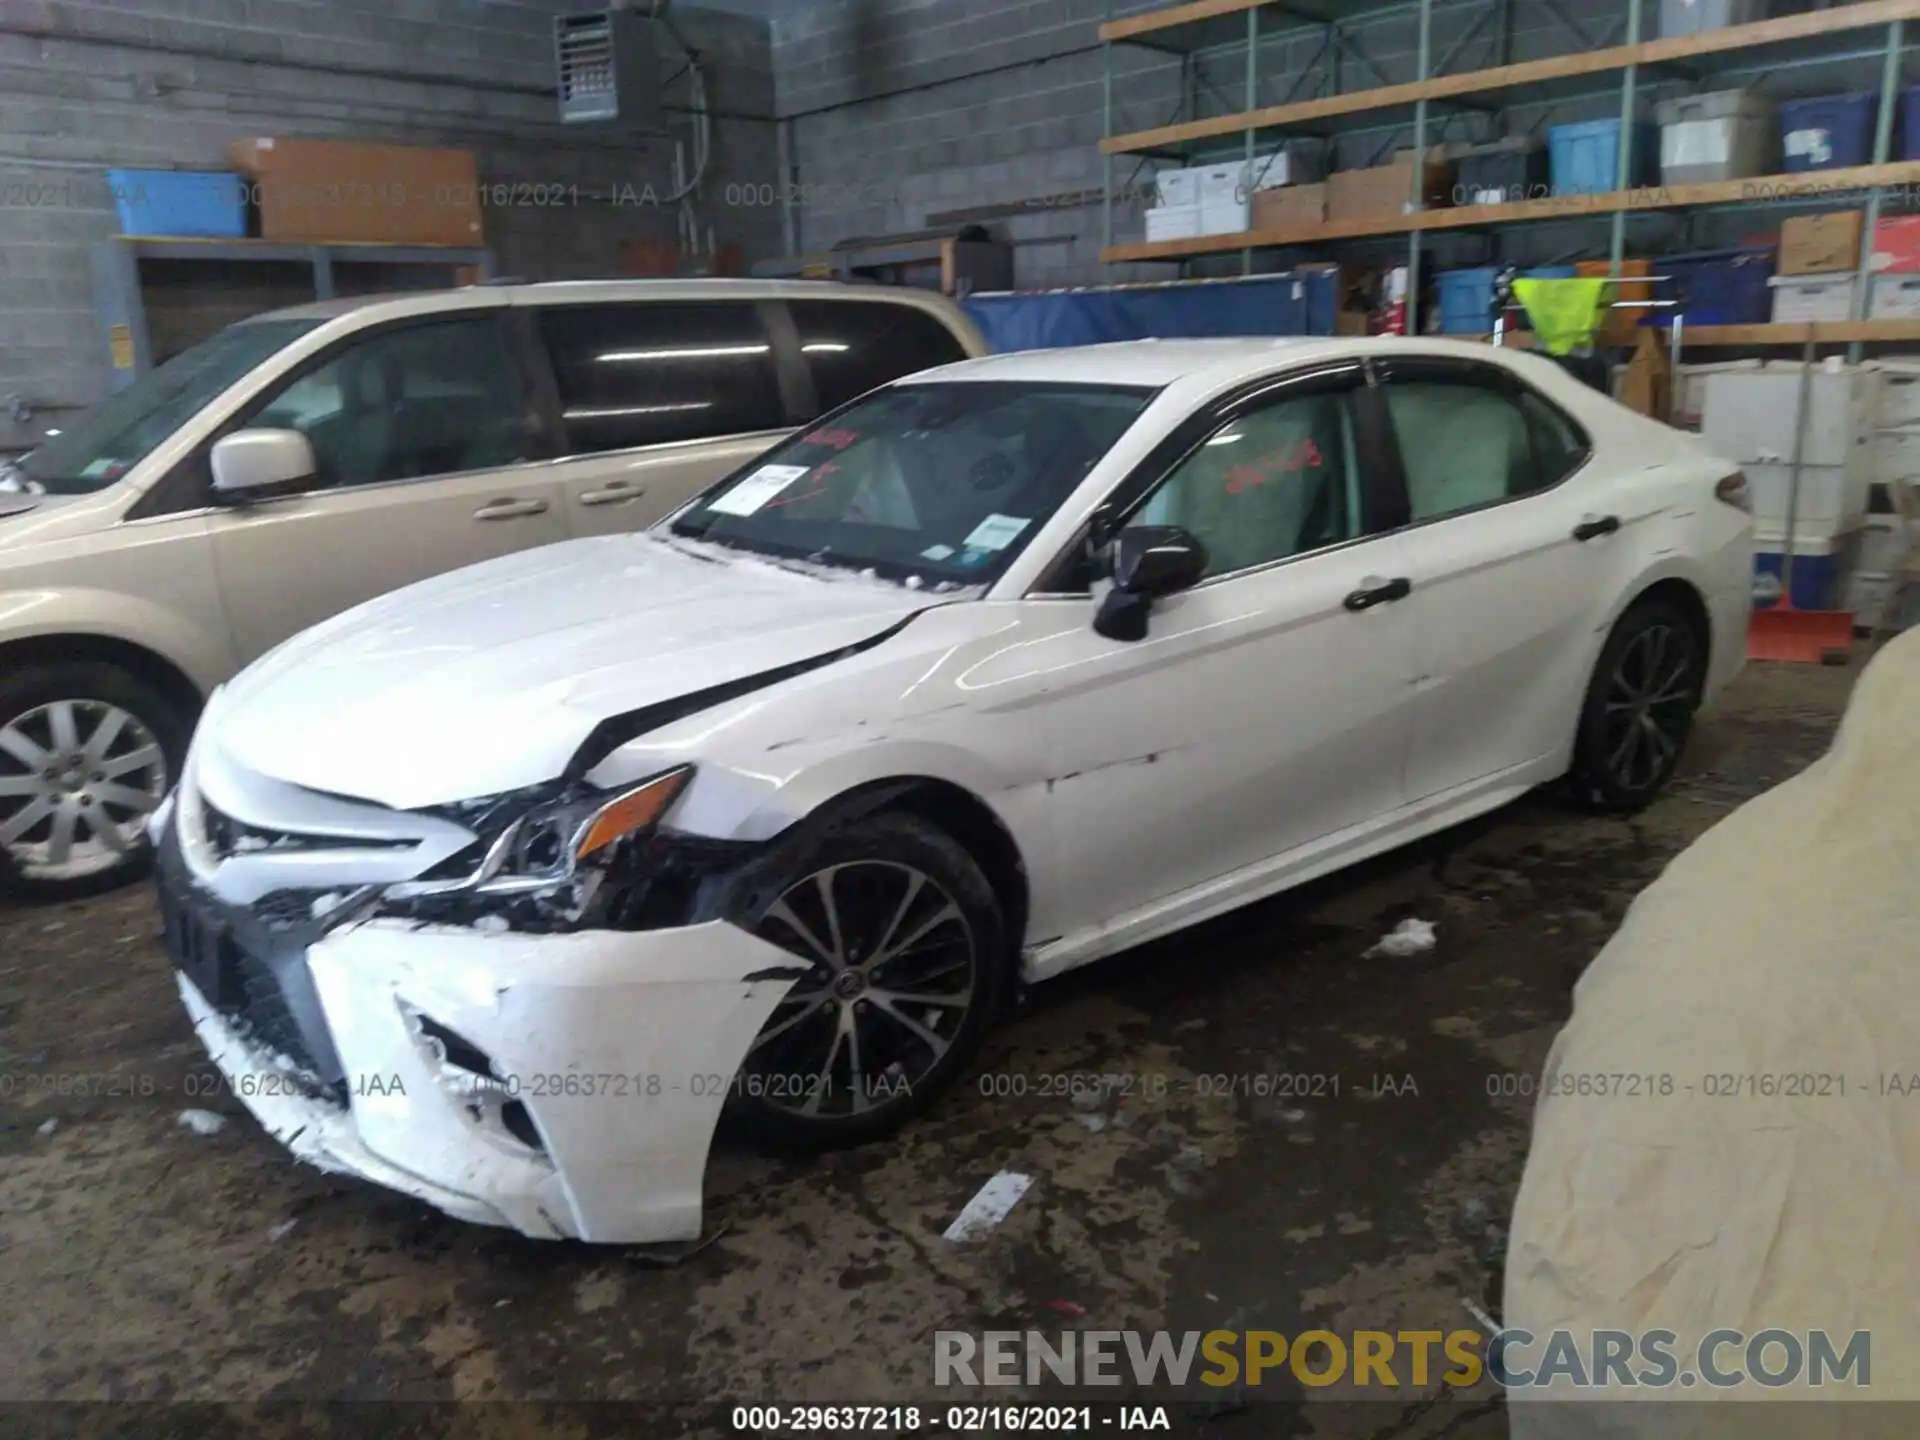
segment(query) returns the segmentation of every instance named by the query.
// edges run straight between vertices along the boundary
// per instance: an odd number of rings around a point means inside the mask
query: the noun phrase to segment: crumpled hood
[[[347,611],[282,645],[236,677],[211,708],[203,735],[224,757],[258,773],[299,786],[408,809],[499,793],[554,779],[597,723],[633,710],[748,677],[866,640],[942,598],[856,576],[817,578],[746,558],[710,561],[643,534],[571,541],[491,561],[412,586]]]

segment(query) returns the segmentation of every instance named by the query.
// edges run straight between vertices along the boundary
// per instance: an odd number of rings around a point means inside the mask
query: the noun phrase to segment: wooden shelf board
[[[1899,319],[1855,322],[1832,322],[1813,325],[1768,323],[1685,327],[1682,338],[1683,347],[1751,347],[1804,345],[1811,327],[1816,345],[1863,343],[1920,343],[1920,320]],[[1509,331],[1504,342],[1517,348],[1533,349],[1536,342],[1530,331]],[[1491,335],[1436,337],[1468,339],[1491,343]],[[1671,327],[1654,326],[1664,334]]]
[[[1672,37],[1336,95],[1170,125],[1104,138],[1101,151],[1111,154],[1162,149],[1169,146],[1242,134],[1249,129],[1270,129],[1427,100],[1437,100],[1498,91],[1766,45],[1805,40],[1842,30],[1867,28],[1896,21],[1920,19],[1920,0],[1863,0],[1859,3],[1702,32],[1696,35]],[[1133,24],[1208,6],[1249,9],[1244,0],[1196,0],[1193,4],[1109,24]]]
[[[1654,187],[1511,203],[1425,210],[1411,214],[1111,246],[1102,251],[1104,262],[1168,260],[1251,248],[1313,245],[1334,240],[1581,218],[1618,212],[1652,211],[1779,200],[1832,198],[1837,205],[1849,202],[1846,192],[1920,183],[1920,160],[1688,185]]]
[[[1163,33],[1243,13],[1269,4],[1272,0],[1191,0],[1187,3],[1103,22],[1099,29],[1100,40],[1110,43],[1133,41],[1147,43]]]

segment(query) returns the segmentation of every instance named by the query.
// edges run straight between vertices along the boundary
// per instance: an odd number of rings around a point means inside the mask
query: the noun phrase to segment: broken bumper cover
[[[260,1122],[300,1159],[417,1197],[460,1219],[510,1227],[532,1237],[623,1243],[681,1242],[701,1235],[703,1179],[714,1127],[749,1045],[804,967],[790,955],[722,921],[675,930],[554,935],[485,934],[375,919],[342,929],[307,947],[305,960],[339,1064],[345,1106],[292,1084],[285,1064],[215,1007],[189,976],[180,975],[182,997],[211,1058]]]

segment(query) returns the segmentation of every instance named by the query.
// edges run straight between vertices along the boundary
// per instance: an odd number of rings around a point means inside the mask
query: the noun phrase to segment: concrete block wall
[[[487,236],[503,273],[558,279],[613,274],[623,240],[675,238],[675,211],[637,201],[670,195],[671,142],[558,123],[552,51],[553,16],[584,5],[546,0],[0,0],[0,401],[18,394],[41,412],[31,426],[13,425],[0,407],[0,451],[29,444],[68,407],[92,403],[107,390],[108,365],[94,313],[86,247],[117,232],[105,168],[225,168],[233,139],[264,134],[460,147],[477,152],[482,182],[578,187],[578,203],[488,207]],[[706,64],[713,156],[698,209],[718,240],[741,243],[752,260],[783,249],[777,209],[723,204],[728,185],[771,185],[774,175],[772,55],[765,17],[674,5],[675,23]],[[155,341],[178,345],[237,315],[303,298],[298,275],[237,270],[161,275]],[[663,75],[681,67],[680,51],[662,41]],[[686,98],[684,81],[666,92],[669,102]]]
[[[780,111],[788,119],[797,228],[802,249],[818,249],[859,234],[920,228],[932,214],[978,205],[1029,202],[1101,188],[1104,66],[1096,31],[1109,14],[1157,8],[1157,0],[770,0]],[[1436,0],[1431,51],[1457,72],[1596,48],[1625,41],[1628,11],[1619,0],[1512,0],[1511,28],[1503,33],[1485,0]],[[1350,19],[1336,70],[1320,30],[1296,30],[1261,47],[1256,106],[1413,80],[1418,68],[1418,15],[1399,12]],[[1016,245],[1016,283],[1023,288],[1177,278],[1172,264],[1103,266],[1101,205],[1097,201],[987,222]],[[1526,264],[1606,252],[1605,224],[1519,226],[1494,236],[1443,236],[1432,242],[1430,263],[1442,266],[1500,259]],[[1177,58],[1122,45],[1112,51],[1115,132],[1148,128],[1182,118],[1183,79]],[[1591,96],[1491,115],[1464,109],[1431,115],[1434,138],[1473,141],[1618,114],[1618,76],[1596,77]],[[1769,225],[1764,216],[1635,217],[1629,237],[1636,249],[1731,243]],[[1728,75],[1726,82],[1802,94],[1878,88],[1878,62],[1871,59],[1785,72]],[[1334,169],[1375,164],[1412,140],[1410,123],[1379,124],[1363,114],[1340,126],[1329,147]],[[1244,48],[1199,58],[1191,88],[1201,115],[1246,109]],[[1396,239],[1255,258],[1262,270],[1335,255],[1395,262],[1407,245]],[[1135,156],[1115,157],[1115,184],[1124,198],[1144,187],[1154,167]],[[1695,87],[1679,76],[1648,73],[1639,82],[1646,103]],[[1125,199],[1114,217],[1116,241],[1143,238],[1140,203]],[[1191,261],[1188,274],[1240,273],[1236,255]],[[1644,35],[1655,34],[1657,4],[1644,0]]]

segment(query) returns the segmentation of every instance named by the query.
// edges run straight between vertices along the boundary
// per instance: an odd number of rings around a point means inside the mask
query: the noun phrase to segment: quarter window
[[[907,304],[828,300],[789,302],[788,307],[799,333],[802,352],[823,410],[833,410],[867,392],[902,376],[968,358],[960,340],[932,314]]]
[[[293,380],[252,411],[246,423],[252,427],[294,429],[307,436],[315,452],[321,489],[406,480],[504,466],[526,460],[528,432],[520,381],[498,323],[490,317],[415,325],[384,331],[349,347]]]
[[[1350,409],[1344,392],[1293,397],[1247,414],[1224,425],[1172,471],[1130,523],[1134,525],[1178,525],[1196,536],[1209,552],[1208,576],[1232,573],[1354,539],[1360,532],[1359,471]]]
[[[1584,452],[1578,436],[1552,409],[1529,394],[1517,397],[1463,377],[1459,379],[1408,379],[1388,382],[1383,393],[1399,444],[1413,522],[1431,520],[1530,494],[1559,482],[1577,465]]]
[[[557,381],[568,452],[580,454],[781,429],[787,425],[771,343],[753,304],[745,302],[679,302],[555,307],[539,317]]]

